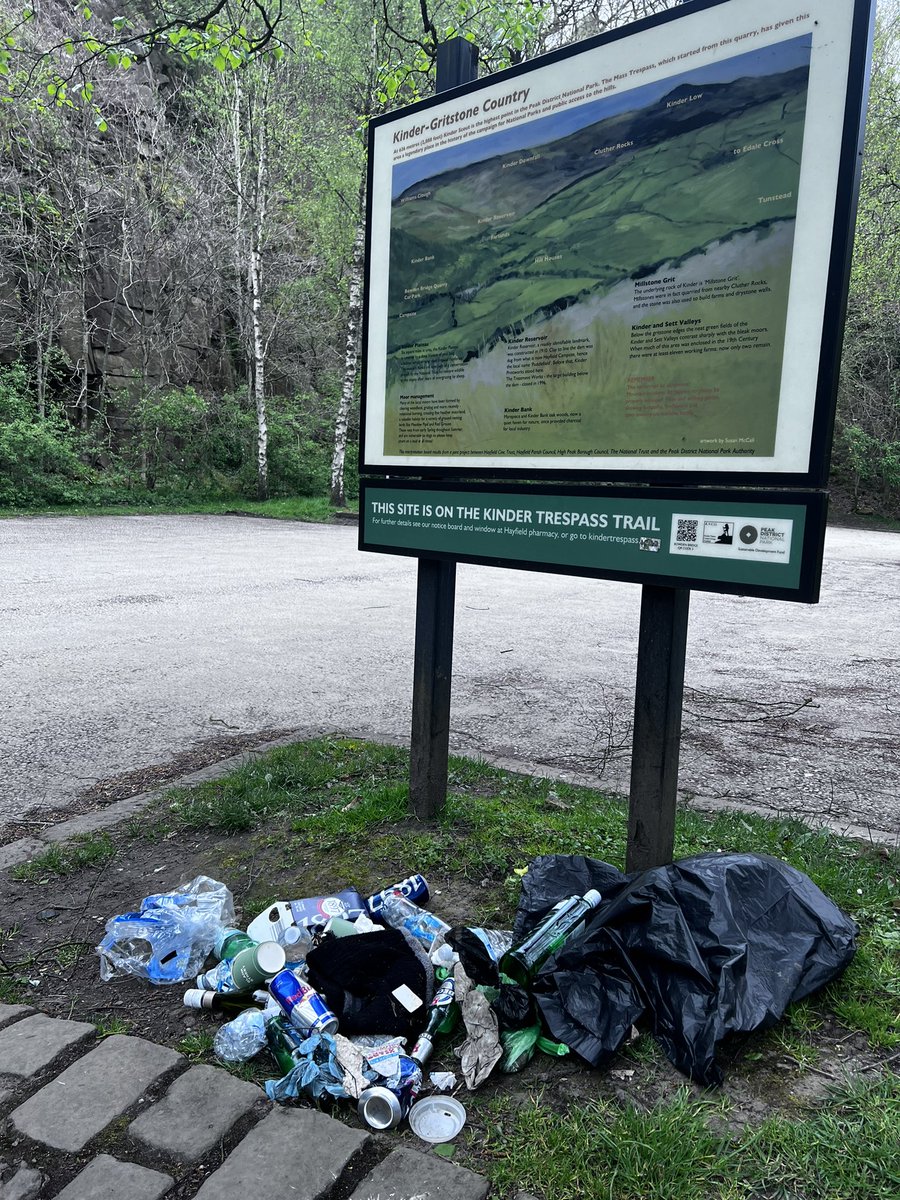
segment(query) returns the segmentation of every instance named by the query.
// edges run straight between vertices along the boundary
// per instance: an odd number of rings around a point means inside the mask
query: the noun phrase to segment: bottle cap
[[[602,896],[600,892],[594,889],[590,889],[585,893],[583,898],[593,907],[597,907],[602,900]]]

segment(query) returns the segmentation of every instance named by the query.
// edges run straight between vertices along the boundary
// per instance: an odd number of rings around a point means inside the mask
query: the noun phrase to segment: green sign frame
[[[589,489],[562,485],[529,485],[361,480],[359,549],[370,551],[429,557],[511,568],[544,571],[808,603],[818,603],[827,507],[827,493],[604,486]]]

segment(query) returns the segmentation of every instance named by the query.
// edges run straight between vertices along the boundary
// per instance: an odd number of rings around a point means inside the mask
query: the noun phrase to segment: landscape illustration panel
[[[600,98],[427,156],[395,165],[391,214],[384,453],[397,455],[498,456],[770,455],[774,452],[811,47],[808,34],[688,71],[609,99]]]

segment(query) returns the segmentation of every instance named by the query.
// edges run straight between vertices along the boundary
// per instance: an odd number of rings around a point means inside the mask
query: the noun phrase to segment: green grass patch
[[[898,1151],[898,1131],[900,1127],[900,1077],[890,1074],[872,1083],[858,1082],[836,1092],[824,1108],[806,1120],[796,1121],[781,1117],[772,1118],[742,1140],[735,1166],[743,1188],[737,1195],[765,1195],[830,1200],[895,1200],[900,1193],[900,1155]]]
[[[219,780],[168,794],[165,822],[172,827],[251,835],[258,883],[244,901],[251,916],[280,896],[270,866],[309,895],[353,884],[365,895],[412,871],[447,873],[471,883],[471,907],[465,921],[508,926],[518,902],[521,874],[537,854],[585,854],[624,868],[627,809],[623,799],[593,789],[508,773],[472,759],[451,758],[447,805],[437,821],[421,822],[410,815],[408,801],[408,753],[403,749],[350,739],[326,738],[276,749]],[[869,848],[793,821],[736,813],[707,816],[682,810],[676,821],[676,858],[717,850],[771,854],[798,867],[860,924],[859,952],[847,972],[821,994],[825,1005],[848,1030],[862,1032],[875,1048],[900,1046],[900,914],[897,910],[900,853]],[[819,1007],[797,1006],[777,1034],[781,1050],[801,1065],[813,1065],[812,1024],[821,1019]],[[42,870],[32,863],[27,868],[32,878]],[[151,823],[160,820],[159,810],[145,818]]]
[[[98,1039],[119,1035],[125,1035],[135,1032],[134,1023],[118,1017],[100,1014],[93,1017]]]
[[[685,1088],[671,1100],[645,1111],[604,1101],[572,1106],[560,1114],[538,1102],[517,1108],[510,1100],[495,1101],[486,1115],[487,1132],[484,1149],[491,1178],[499,1189],[534,1191],[554,1200],[759,1200],[763,1198],[799,1200],[894,1200],[900,1192],[900,1159],[897,1152],[897,1131],[900,1126],[900,1079],[894,1074],[872,1083],[857,1083],[836,1092],[826,1107],[804,1119],[776,1117],[738,1136],[721,1131],[730,1108],[724,1099],[696,1098]]]
[[[176,1046],[177,1051],[182,1054],[191,1062],[216,1062],[213,1052],[215,1033],[203,1029],[190,1032],[180,1039]]]
[[[44,852],[23,863],[13,867],[10,873],[13,879],[34,883],[48,882],[51,878],[68,876],[87,868],[100,868],[116,856],[117,850],[115,843],[107,832],[81,835],[67,842],[54,844]]]
[[[648,1111],[621,1107],[602,1100],[571,1108],[561,1115],[537,1102],[515,1111],[506,1100],[497,1104],[493,1120],[489,1119],[485,1151],[494,1183],[501,1188],[533,1190],[558,1200],[696,1200],[700,1197],[738,1195],[725,1189],[731,1156],[727,1142],[709,1128],[710,1110],[720,1107],[708,1101],[693,1101],[685,1088],[672,1101]]]

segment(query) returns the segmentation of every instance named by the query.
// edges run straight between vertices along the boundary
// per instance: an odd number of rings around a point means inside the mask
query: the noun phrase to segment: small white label
[[[414,993],[407,985],[403,984],[394,990],[392,994],[410,1013],[414,1012],[423,1005],[423,1000]]]
[[[742,518],[726,514],[715,516],[701,514],[673,513],[669,552],[675,554],[692,554],[704,557],[765,560],[778,563],[790,562],[793,520],[754,517]]]

